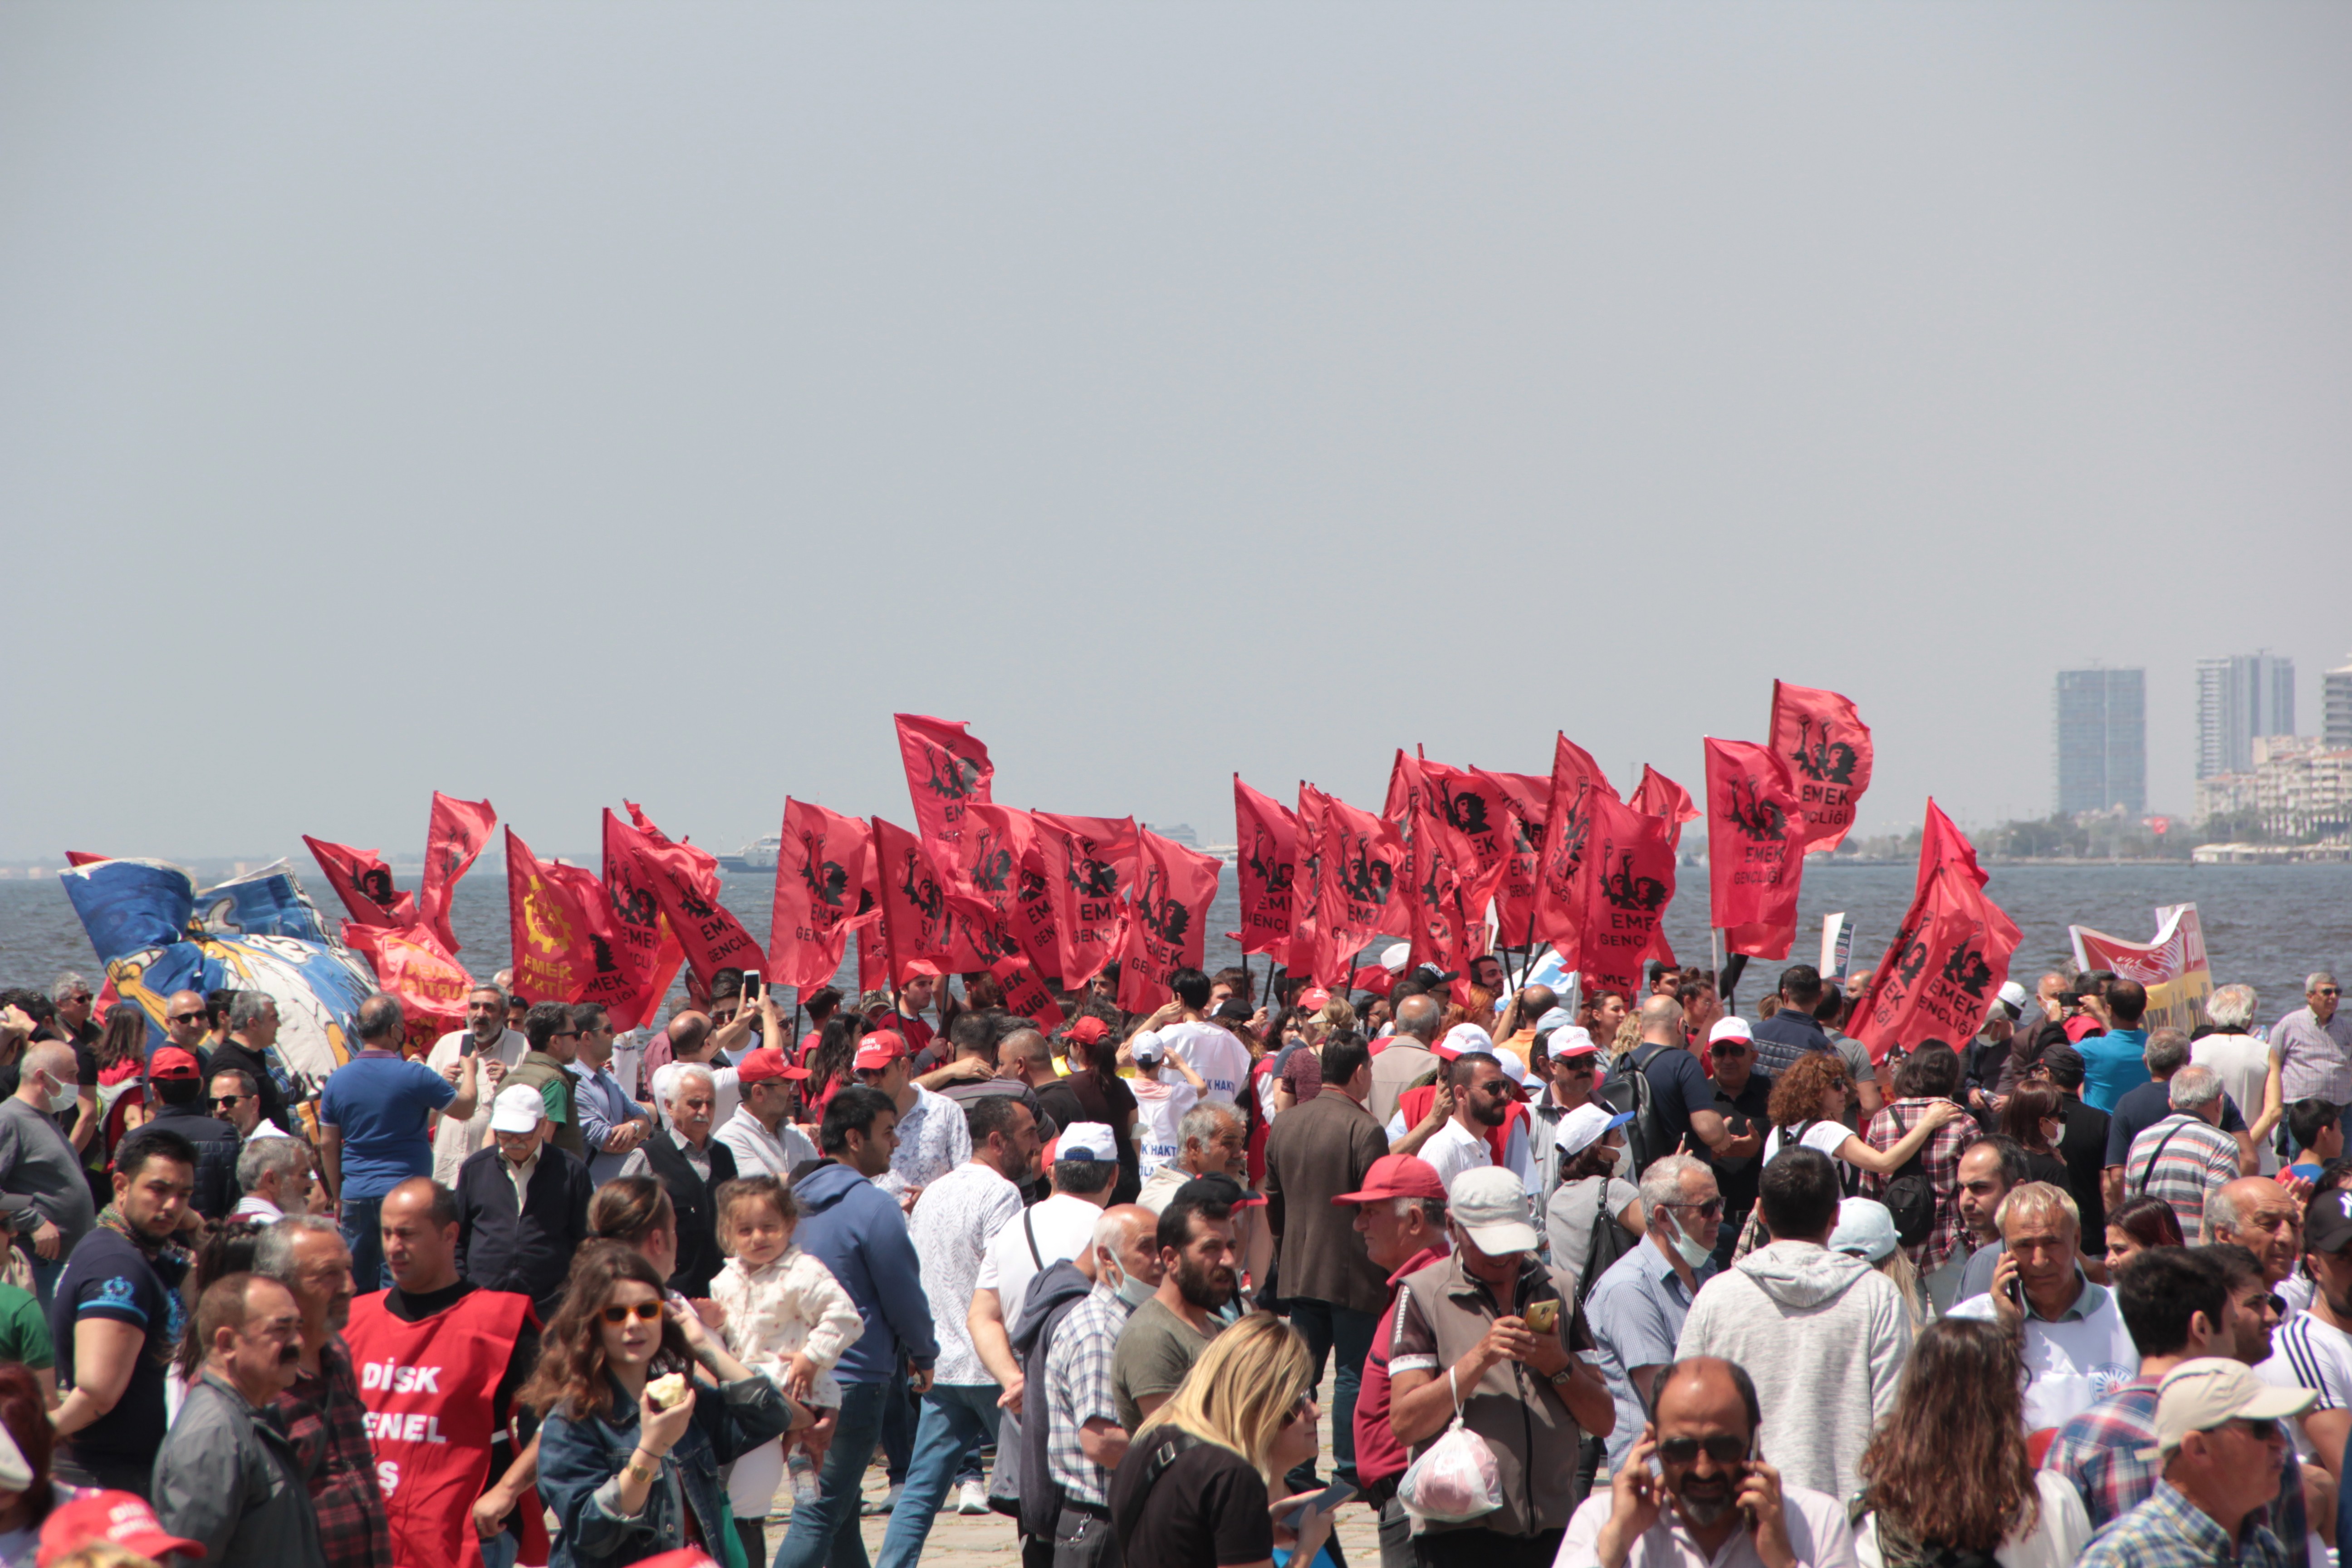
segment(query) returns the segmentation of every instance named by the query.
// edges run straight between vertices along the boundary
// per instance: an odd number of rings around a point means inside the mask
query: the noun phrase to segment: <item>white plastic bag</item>
[[[1475,1519],[1498,1509],[1503,1503],[1499,1466],[1487,1442],[1465,1426],[1457,1384],[1452,1368],[1447,1371],[1456,1413],[1445,1432],[1410,1465],[1400,1484],[1397,1496],[1410,1515],[1421,1521],[1454,1524]]]

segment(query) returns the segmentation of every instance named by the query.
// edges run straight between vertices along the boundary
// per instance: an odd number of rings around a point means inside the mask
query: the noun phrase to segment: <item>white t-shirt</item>
[[[2270,1045],[2249,1035],[2211,1034],[2190,1044],[2190,1062],[2212,1069],[2221,1080],[2224,1089],[2249,1123],[2260,1116],[2263,1108],[2272,1051]],[[2274,1175],[2282,1163],[2271,1139],[2266,1137],[2258,1146],[2261,1174]]]
[[[1848,1137],[1854,1135],[1852,1129],[1836,1121],[1822,1120],[1810,1125],[1797,1142],[1801,1146],[1817,1151],[1834,1160]],[[1768,1165],[1786,1144],[1785,1129],[1775,1127],[1768,1136],[1761,1162]]]
[[[1450,1189],[1454,1178],[1464,1171],[1494,1164],[1491,1149],[1486,1136],[1465,1130],[1458,1120],[1449,1118],[1444,1126],[1432,1135],[1420,1151],[1420,1157],[1435,1169],[1442,1183]]]
[[[1179,1075],[1178,1069],[1163,1067],[1161,1078],[1155,1079],[1139,1077],[1127,1081],[1138,1102],[1138,1115],[1133,1135],[1140,1179],[1147,1180],[1162,1165],[1174,1162],[1181,1152],[1180,1124],[1184,1115],[1204,1098]]]
[[[1135,1043],[1155,1039],[1166,1054],[1180,1055],[1205,1084],[1199,1099],[1236,1104],[1253,1066],[1250,1053],[1236,1037],[1220,1026],[1206,1023],[1180,1022],[1138,1036]]]
[[[2352,1410],[2352,1338],[2307,1311],[2287,1322],[2273,1335],[2273,1355],[2255,1368],[2258,1376],[2277,1387],[2312,1389],[2319,1394],[2313,1410]],[[2300,1457],[2308,1461],[2316,1458],[2299,1418],[2288,1422]]]
[[[2023,1358],[2029,1378],[2024,1402],[2027,1431],[2060,1426],[2137,1375],[2139,1356],[2109,1289],[2086,1280],[2082,1288],[2097,1298],[2082,1317],[2053,1323],[2032,1316],[2027,1319]],[[1951,1309],[1951,1317],[1998,1321],[1991,1295],[1971,1297]]]
[[[990,1238],[972,1288],[997,1290],[1007,1333],[1015,1326],[1029,1284],[1042,1266],[1082,1256],[1105,1209],[1085,1198],[1057,1193],[1008,1218]],[[1036,1254],[1030,1251],[1033,1233]]]
[[[2033,1531],[2001,1542],[1993,1556],[2001,1568],[2071,1568],[2087,1545],[2093,1531],[2080,1494],[2063,1474],[2047,1469],[2033,1472],[2041,1511]],[[1875,1511],[1865,1516],[1854,1537],[1855,1557],[1861,1568],[1884,1568],[1885,1560],[1878,1543]]]

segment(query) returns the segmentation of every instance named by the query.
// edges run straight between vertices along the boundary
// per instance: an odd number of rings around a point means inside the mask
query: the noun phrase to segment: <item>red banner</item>
[[[992,766],[985,745],[967,732],[964,721],[897,713],[894,719],[919,833],[927,844],[946,847],[935,855],[941,870],[960,875],[962,864],[958,850],[966,806],[992,801]]]
[[[891,981],[878,848],[869,827],[869,847],[858,911],[852,923],[856,932],[857,992],[861,994],[888,988]]]
[[[1798,794],[1786,762],[1769,748],[1751,743],[1707,739],[1706,746],[1711,923],[1724,929],[1727,951],[1775,960],[1787,958],[1794,937],[1802,862],[1804,825]]]
[[[1222,869],[1222,862],[1145,830],[1139,833],[1139,872],[1129,918],[1118,990],[1119,1006],[1133,1012],[1150,1012],[1170,1000],[1169,975],[1181,967],[1199,968],[1203,961],[1207,916]]]
[[[324,876],[343,900],[353,922],[360,925],[404,930],[419,922],[415,895],[395,889],[391,871],[374,849],[362,850],[303,836],[303,841],[310,849]]]
[[[1463,772],[1399,752],[1392,768],[1388,814],[1407,846],[1409,874],[1406,889],[1411,943],[1408,964],[1434,963],[1440,971],[1456,974],[1452,987],[1456,1002],[1468,1001],[1470,960],[1485,949],[1484,900],[1474,902],[1470,889],[1478,880],[1474,851],[1466,837],[1456,830],[1446,811],[1445,783],[1467,777]]]
[[[899,985],[914,974],[946,974],[950,931],[945,886],[928,849],[916,836],[876,816],[872,826],[891,986]]]
[[[462,951],[450,926],[449,912],[456,884],[465,875],[486,845],[498,816],[488,801],[470,802],[455,799],[436,791],[432,798],[421,893],[418,901],[418,914],[450,954]]]
[[[1133,889],[1138,873],[1139,837],[1133,818],[1110,819],[1039,812],[1034,814],[1039,867],[1051,902],[1057,956],[1050,971],[1058,974],[1066,989],[1076,990],[1112,962],[1120,949],[1126,896]]]
[[[1645,763],[1641,780],[1629,803],[1635,810],[1662,818],[1665,823],[1670,846],[1678,848],[1682,825],[1699,819],[1701,816],[1686,789]]]
[[[1296,823],[1292,937],[1283,963],[1294,974],[1305,974],[1328,986],[1346,973],[1354,953],[1339,954],[1324,927],[1321,908],[1326,870],[1326,828],[1328,797],[1302,781],[1299,787]]]
[[[510,827],[506,830],[514,990],[531,1002],[598,1002],[617,1016],[634,1010],[646,977],[624,964],[625,947],[617,939],[610,900],[601,880],[586,868],[556,862],[540,863]]]
[[[366,959],[376,973],[378,988],[400,1001],[407,1024],[407,1038],[427,1049],[440,1035],[464,1026],[467,1000],[475,984],[470,974],[446,951],[428,928],[417,923],[400,929],[345,921],[341,931],[345,945]]]
[[[1489,773],[1473,769],[1467,793],[1476,803],[1448,807],[1468,817],[1482,818],[1486,834],[1499,837],[1496,858],[1488,861],[1485,839],[1465,822],[1465,828],[1481,857],[1484,880],[1480,892],[1495,903],[1501,941],[1505,945],[1532,947],[1541,883],[1541,867],[1548,818],[1550,780],[1544,776]]]
[[[858,914],[871,847],[870,834],[863,820],[786,797],[772,905],[772,931],[765,967],[767,983],[790,985],[802,994],[832,983],[845,960],[849,932]]]
[[[1923,890],[1935,871],[1948,865],[1981,889],[1989,879],[1989,875],[1979,866],[1973,846],[1931,799],[1927,803],[1920,859],[1915,888],[1915,897]]]
[[[1286,953],[1293,931],[1298,828],[1297,815],[1276,801],[1244,784],[1237,773],[1234,777],[1241,931],[1237,934],[1243,953]]]
[[[719,969],[759,970],[764,962],[759,944],[718,899],[718,881],[713,857],[688,844],[671,842],[634,805],[626,802],[636,823],[634,826],[609,820],[606,826],[608,855],[625,852],[636,866],[636,881],[651,889],[699,984],[707,988]]]
[[[1605,987],[1633,997],[1642,994],[1643,963],[1662,939],[1664,913],[1675,890],[1676,853],[1668,840],[1667,819],[1643,812],[1604,795],[1590,798],[1586,848],[1578,875],[1584,898],[1580,925],[1579,963],[1586,994]]]
[[[1009,956],[992,966],[992,972],[1001,983],[1007,1012],[1032,1018],[1040,1029],[1049,1035],[1065,1022],[1066,1015],[1036,972],[1025,960]]]
[[[1409,903],[1408,854],[1395,824],[1349,805],[1334,796],[1324,795],[1318,911],[1318,955],[1329,967],[1316,973],[1319,984],[1343,986],[1359,952],[1377,935],[1411,936],[1412,926]]]
[[[629,850],[625,837],[628,831],[608,809],[603,811],[603,881],[612,909],[614,938],[625,967],[643,978],[638,994],[625,1008],[612,1008],[612,1023],[624,1031],[651,1021],[685,960],[684,951],[668,924],[649,873]]]
[[[1806,849],[1833,849],[1853,826],[1858,802],[1871,781],[1874,759],[1871,733],[1850,700],[1836,692],[1790,685],[1775,680],[1771,711],[1771,745],[1789,764],[1802,804]]]
[[[949,963],[961,973],[990,968],[1004,956],[1024,954],[1021,931],[1022,864],[1033,847],[1034,829],[1028,813],[983,802],[970,802],[964,806],[957,868],[947,888],[950,931]]]
[[[1548,831],[1542,851],[1534,925],[1534,935],[1551,943],[1564,965],[1573,969],[1579,964],[1578,936],[1582,913],[1577,879],[1590,831],[1590,802],[1596,796],[1619,797],[1591,756],[1558,732],[1547,810]]]
[[[1885,957],[1874,970],[1848,1029],[1867,1047],[1873,1062],[1882,1062],[1891,1048],[1912,1049],[1933,1038],[1963,1051],[1982,1026],[2021,937],[2018,928],[1983,892],[1981,874],[1974,875],[1974,850],[1929,802],[1927,838],[1934,840],[1940,822],[1945,842],[1924,845],[1916,895]]]

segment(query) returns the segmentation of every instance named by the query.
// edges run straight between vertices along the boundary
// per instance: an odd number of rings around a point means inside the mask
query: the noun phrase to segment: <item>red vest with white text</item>
[[[355,1299],[344,1336],[352,1359],[384,1504],[396,1568],[482,1568],[483,1560],[470,1514],[489,1479],[494,1398],[531,1304],[528,1296],[478,1289],[445,1310],[412,1323],[389,1312],[382,1290]],[[532,1540],[543,1536],[542,1508],[533,1491],[521,1500],[526,1532],[522,1562],[545,1562],[545,1546],[531,1556]]]

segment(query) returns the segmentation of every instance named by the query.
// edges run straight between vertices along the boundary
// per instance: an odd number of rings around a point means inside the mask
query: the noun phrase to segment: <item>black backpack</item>
[[[1596,1098],[1611,1108],[1612,1114],[1631,1113],[1633,1119],[1625,1125],[1627,1156],[1623,1168],[1634,1181],[1654,1161],[1674,1152],[1672,1142],[1658,1118],[1645,1068],[1661,1052],[1677,1047],[1665,1044],[1651,1044],[1625,1056],[1605,1081]]]
[[[1932,1137],[1922,1149],[1888,1178],[1881,1199],[1892,1217],[1899,1244],[1908,1247],[1925,1244],[1932,1234],[1937,1212],[1937,1194],[1926,1164],[1926,1156],[1933,1142]]]

